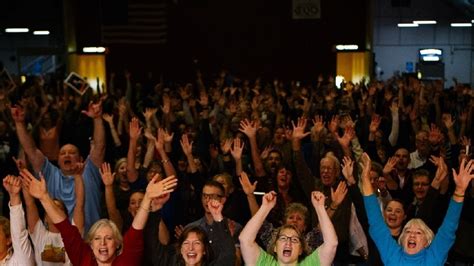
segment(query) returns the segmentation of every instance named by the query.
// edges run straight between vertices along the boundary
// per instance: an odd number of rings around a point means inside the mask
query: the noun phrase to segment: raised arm
[[[105,132],[104,125],[102,119],[102,102],[99,101],[98,103],[91,102],[88,107],[88,111],[82,111],[82,113],[88,116],[93,119],[94,128],[93,133],[93,145],[91,145],[90,158],[93,164],[98,168],[100,167],[103,161],[105,154],[105,145],[106,147],[105,138]]]
[[[85,197],[84,184],[83,177],[84,163],[81,162],[76,164],[75,170],[73,174],[74,182],[75,187],[76,203],[73,214],[73,220],[75,225],[78,229],[82,236],[83,235],[85,220],[85,215],[84,217],[85,209],[84,210]]]
[[[194,158],[192,154],[192,146],[193,142],[192,141],[190,142],[188,138],[187,134],[183,134],[180,141],[180,144],[182,148],[184,155],[186,156],[190,172],[191,173],[196,173],[198,170],[197,166],[194,160]]]
[[[123,220],[121,214],[116,206],[116,202],[115,197],[113,186],[115,175],[113,174],[109,163],[104,162],[99,170],[105,187],[105,201],[109,219],[113,221],[121,231],[123,226]]]
[[[14,121],[17,134],[19,141],[25,152],[35,172],[39,172],[46,158],[42,152],[38,149],[32,137],[29,133],[26,127],[25,122],[25,112],[22,106],[15,106],[11,108],[11,114]]]
[[[20,179],[16,176],[8,175],[3,180],[3,185],[5,189],[8,193],[10,197],[10,201],[9,205],[10,211],[10,217],[11,239],[12,245],[14,252],[13,256],[14,256],[20,265],[34,265],[34,254],[33,249],[30,242],[28,238],[28,233],[25,222],[23,208],[21,204],[20,192],[22,183]]]
[[[317,214],[320,228],[322,233],[324,242],[318,249],[321,265],[332,265],[333,259],[334,259],[338,243],[337,236],[333,225],[326,211],[325,206],[325,195],[318,191],[314,191],[312,194],[311,200]]]
[[[251,151],[252,161],[253,159],[255,173],[256,177],[262,177],[266,175],[264,168],[263,163],[260,157],[260,154],[258,150],[257,138],[256,137],[257,131],[259,124],[256,120],[251,122],[246,119],[240,122],[240,128],[239,130],[245,134],[249,139]]]
[[[177,185],[177,180],[175,176],[170,176],[158,182],[158,175],[155,175],[151,181],[148,184],[145,195],[137,212],[132,223],[132,227],[137,230],[142,230],[145,226],[150,211],[151,201],[152,199],[157,198],[163,195],[173,192]]]
[[[114,123],[114,116],[110,114],[104,113],[102,116],[103,120],[104,120],[108,123],[111,133],[115,146],[118,147],[122,145],[120,138]]]
[[[236,176],[240,176],[243,171],[242,160],[242,154],[244,146],[244,142],[241,141],[240,138],[236,137],[233,141],[233,144],[230,150],[230,152],[235,162],[235,171]]]
[[[243,259],[246,265],[256,265],[257,260],[260,255],[260,248],[255,240],[258,232],[263,223],[270,212],[276,204],[276,193],[273,191],[264,195],[262,201],[262,205],[255,215],[248,222],[243,229],[239,237]]]
[[[127,155],[127,178],[130,183],[131,183],[135,182],[138,178],[138,172],[136,168],[135,167],[136,156],[137,150],[137,145],[138,139],[141,133],[142,129],[139,124],[139,121],[135,116],[129,124],[129,135],[130,139],[129,143],[129,147]]]
[[[241,172],[240,177],[239,175],[239,180],[243,190],[246,195],[248,202],[250,211],[252,216],[256,214],[259,208],[259,207],[254,194],[253,193],[255,192],[257,184],[257,180],[252,184],[248,176],[245,172]]]
[[[59,223],[63,221],[67,218],[66,214],[55,204],[53,200],[48,193],[45,180],[42,174],[40,172],[40,180],[36,179],[28,170],[24,169],[20,171],[21,178],[22,176],[22,181],[30,195],[40,200],[40,202],[53,223],[55,224]]]
[[[166,130],[160,128],[159,130],[158,128],[158,133],[157,138],[155,142],[155,147],[161,157],[164,171],[167,176],[176,175],[176,172],[174,167],[169,158],[167,153],[165,149],[165,144],[166,142],[170,142],[173,137],[174,133],[173,134],[169,134]]]

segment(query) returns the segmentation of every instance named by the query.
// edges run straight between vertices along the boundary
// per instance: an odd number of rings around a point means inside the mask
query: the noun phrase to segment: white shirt
[[[62,239],[60,233],[56,233],[48,231],[41,220],[38,220],[34,228],[34,231],[30,235],[35,248],[35,259],[38,266],[49,266],[72,265],[66,253]]]
[[[35,265],[34,258],[33,250],[30,242],[28,238],[28,232],[26,226],[24,211],[21,203],[12,207],[9,203],[10,215],[10,227],[12,244],[13,250],[13,254],[7,256],[0,264],[0,265],[17,266],[26,266]]]

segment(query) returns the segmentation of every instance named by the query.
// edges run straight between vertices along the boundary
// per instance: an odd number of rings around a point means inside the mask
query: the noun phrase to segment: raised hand
[[[174,230],[175,234],[174,235],[176,239],[179,239],[180,236],[184,230],[184,229],[183,225],[177,225]]]
[[[442,119],[443,123],[447,129],[449,129],[453,128],[453,127],[455,123],[455,119],[453,119],[452,115],[448,113],[442,115]]]
[[[328,128],[331,133],[335,134],[337,133],[337,129],[339,125],[340,119],[339,121],[339,116],[335,115],[336,116],[333,116],[328,126]]]
[[[231,148],[233,141],[233,139],[231,138],[227,139],[226,139],[220,142],[221,149],[223,153],[224,154],[228,154]]]
[[[276,192],[272,191],[270,192],[265,194],[262,199],[262,203],[261,208],[265,208],[270,210],[273,209],[276,204],[277,200],[277,196]]]
[[[267,145],[261,153],[260,156],[262,160],[266,160],[268,157],[273,148],[271,145],[268,145],[268,147]]]
[[[160,210],[169,199],[170,197],[170,193],[166,193],[158,197],[152,199],[151,202],[150,207],[150,211],[154,212]]]
[[[6,191],[9,193],[10,197],[17,196],[18,196],[21,190],[21,183],[22,185],[21,179],[15,176],[11,175],[7,175],[3,180],[3,185]]]
[[[36,179],[27,169],[23,169],[20,173],[21,177],[22,177],[22,181],[30,195],[38,199],[41,199],[48,196],[48,192],[46,187],[46,183],[42,173],[39,173],[40,179],[40,180]]]
[[[140,127],[140,123],[138,119],[139,118],[133,117],[131,121],[129,123],[129,135],[130,139],[135,140],[137,140],[139,137],[142,131],[142,127]]]
[[[459,173],[456,172],[455,169],[452,169],[453,173],[453,177],[456,185],[455,194],[453,195],[457,196],[461,196],[460,197],[464,196],[465,191],[471,180],[474,179],[474,160],[470,159],[468,163],[464,158],[461,162],[459,169]]]
[[[233,158],[237,161],[241,159],[242,157],[243,150],[244,146],[244,142],[241,141],[240,138],[236,137],[233,141],[233,146],[232,146],[230,151]]]
[[[90,102],[87,110],[84,110],[81,112],[91,118],[95,119],[96,118],[100,118],[102,115],[102,102],[100,101],[96,103],[92,102]]]
[[[203,107],[204,107],[208,106],[209,102],[209,98],[208,94],[204,91],[201,91],[200,96],[201,97],[197,100],[199,104]]]
[[[245,119],[240,122],[240,126],[239,130],[245,134],[248,138],[256,137],[257,129],[256,123],[253,121],[251,122],[247,119]]]
[[[339,143],[342,147],[347,148],[350,146],[350,143],[355,136],[355,131],[353,127],[349,127],[347,126],[344,130],[344,135],[341,137],[337,136],[337,139]]]
[[[436,145],[440,143],[443,139],[443,135],[441,131],[439,129],[435,124],[431,124],[431,126],[428,139],[429,141],[432,145]]]
[[[10,108],[12,117],[13,119],[16,123],[23,123],[25,120],[25,111],[23,107],[19,105],[14,105],[14,106]]]
[[[163,139],[165,143],[170,143],[172,140],[174,136],[174,132],[173,132],[170,134],[167,129],[164,129],[163,132]]]
[[[240,183],[245,194],[247,195],[254,194],[252,193],[256,190],[257,182],[259,181],[255,181],[252,185],[248,176],[245,172],[242,171],[239,178]]]
[[[436,170],[435,176],[432,183],[433,184],[439,188],[439,184],[447,177],[448,173],[448,168],[442,157],[437,157],[432,155],[430,158],[430,160],[437,168],[437,172]]]
[[[187,156],[191,156],[192,154],[192,146],[193,142],[192,141],[190,142],[188,138],[187,134],[183,134],[180,141],[181,146],[183,150],[183,153]]]
[[[112,124],[113,124],[113,118],[114,118],[113,114],[104,113],[102,116],[103,120],[105,120],[107,123]]]
[[[325,206],[325,195],[319,191],[313,191],[311,194],[311,201],[315,209],[316,208],[324,208]]]
[[[306,118],[302,117],[299,117],[297,123],[297,125],[294,124],[294,121],[292,121],[293,130],[292,135],[292,139],[295,140],[300,140],[309,135],[310,133],[311,132],[306,132],[305,134],[305,130],[307,122]]]
[[[317,134],[319,134],[324,128],[324,121],[322,116],[320,115],[316,115],[312,121],[313,123],[312,131]]]
[[[84,169],[85,165],[84,162],[77,162],[74,166],[74,168],[72,170],[72,175],[77,176],[82,176]]]
[[[115,178],[115,173],[112,173],[112,171],[109,163],[105,162],[104,162],[99,170],[101,177],[103,182],[106,187],[111,186],[113,185]]]
[[[370,133],[375,134],[377,131],[380,125],[381,121],[381,117],[379,115],[375,114],[372,117],[371,122],[369,128]]]
[[[12,157],[13,161],[14,161],[18,171],[21,171],[22,169],[26,169],[27,165],[26,167],[26,163],[25,161],[21,159],[17,159],[16,157]]]
[[[156,108],[147,108],[146,108],[144,113],[143,111],[143,114],[146,120],[150,120],[156,113],[158,109]]]
[[[348,182],[351,185],[356,183],[355,179],[353,175],[353,160],[349,157],[344,155],[342,167],[342,172],[345,178]]]
[[[207,206],[213,218],[213,220],[219,222],[223,220],[223,217],[222,212],[224,204],[220,200],[214,199],[212,199],[207,202]]]
[[[149,198],[154,198],[159,197],[165,194],[173,192],[175,190],[178,181],[174,175],[172,175],[158,182],[159,174],[156,174],[153,178],[149,183],[146,189],[146,193]]]
[[[385,175],[389,175],[395,168],[395,167],[398,162],[398,158],[394,157],[390,157],[385,165],[383,169],[383,174]]]
[[[166,115],[170,113],[171,109],[171,101],[169,95],[165,94],[164,94],[162,98],[163,102],[163,106],[161,106],[161,108],[164,114]]]
[[[372,165],[371,164],[371,160],[368,154],[364,152],[361,157],[361,163],[360,163],[362,167],[362,175],[361,175],[363,182],[365,182],[371,186],[370,181],[370,173]]]
[[[336,208],[341,204],[345,197],[348,191],[347,186],[345,182],[339,182],[338,186],[337,187],[335,191],[332,187],[331,190],[331,199],[332,201],[331,206],[332,204],[331,208],[335,209]]]

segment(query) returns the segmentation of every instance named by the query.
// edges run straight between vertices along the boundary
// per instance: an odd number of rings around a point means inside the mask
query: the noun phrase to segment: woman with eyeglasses
[[[312,192],[311,200],[317,214],[323,236],[324,243],[307,256],[307,247],[301,232],[294,225],[284,225],[278,229],[267,251],[264,251],[255,241],[257,234],[265,219],[276,203],[276,193],[273,191],[264,195],[261,207],[245,226],[239,237],[243,259],[247,265],[331,265],[335,255],[338,243],[336,233],[325,208],[325,195],[317,191]]]
[[[455,235],[464,200],[464,194],[468,185],[474,177],[474,159],[467,162],[463,159],[458,174],[453,169],[453,175],[456,186],[454,193],[444,220],[436,235],[428,227],[421,219],[411,219],[404,227],[397,243],[392,237],[389,230],[383,220],[369,177],[371,160],[368,155],[364,153],[362,157],[363,170],[362,175],[362,192],[369,222],[369,232],[379,251],[382,260],[385,265],[444,265],[447,259],[448,253],[455,240]]]

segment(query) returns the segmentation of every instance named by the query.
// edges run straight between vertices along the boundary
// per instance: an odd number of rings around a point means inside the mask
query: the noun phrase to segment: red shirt
[[[89,266],[90,265],[97,265],[97,262],[89,245],[82,238],[77,228],[71,225],[68,219],[65,220],[55,225],[59,230],[63,240],[66,251],[73,265]],[[143,230],[137,230],[132,227],[131,226],[124,236],[123,243],[123,250],[121,254],[115,258],[112,264],[117,266],[121,265],[126,266],[141,265],[144,249],[144,243]]]

